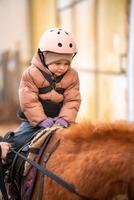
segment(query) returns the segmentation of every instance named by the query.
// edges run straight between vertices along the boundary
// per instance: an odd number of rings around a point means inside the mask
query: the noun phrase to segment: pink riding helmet
[[[76,45],[73,39],[70,35],[69,33],[62,29],[58,28],[55,28],[51,29],[47,30],[49,31],[44,32],[42,36],[41,37],[39,44],[39,48],[41,52],[48,51],[54,52],[56,53],[69,54],[73,54],[77,53],[77,50]]]

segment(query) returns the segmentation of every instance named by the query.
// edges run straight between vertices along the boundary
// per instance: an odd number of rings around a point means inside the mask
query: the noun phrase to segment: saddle
[[[11,166],[6,176],[6,182],[8,186],[8,193],[11,194],[15,189],[15,192],[13,192],[17,194],[18,200],[20,199],[20,197],[21,185],[28,173],[31,168],[31,165],[27,162],[25,161],[21,158],[16,155],[15,156]],[[55,131],[62,127],[56,126],[53,127],[41,130],[33,139],[21,148],[18,152],[20,153],[29,159],[33,161],[33,160],[37,160],[39,154],[42,148],[45,149],[51,137]]]
[[[28,157],[30,160],[34,160],[35,156],[37,156],[34,154],[39,152],[39,150],[48,136],[52,133],[51,132],[55,131],[60,128],[62,127],[57,126],[53,126],[55,127],[48,128],[39,132],[31,142],[29,147],[30,149],[28,156]],[[31,166],[28,162],[25,162],[24,167],[23,177],[24,176],[26,176],[29,171],[29,170]],[[35,152],[34,150],[35,148]]]

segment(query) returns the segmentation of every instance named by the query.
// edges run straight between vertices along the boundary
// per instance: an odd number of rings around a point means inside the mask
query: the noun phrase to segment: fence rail
[[[21,70],[22,66],[21,65],[20,53],[17,49],[15,52],[7,51],[4,52],[0,54],[0,109],[1,113],[0,118],[0,122],[4,120],[4,119],[8,119],[9,116],[10,120],[14,115],[16,118],[15,113],[18,106],[18,90],[20,79],[21,74]]]
[[[18,89],[20,78],[21,72],[21,68],[20,53],[17,49],[15,52],[6,51],[1,54],[0,57],[0,99],[1,103],[3,103],[14,102],[14,103],[18,101]]]

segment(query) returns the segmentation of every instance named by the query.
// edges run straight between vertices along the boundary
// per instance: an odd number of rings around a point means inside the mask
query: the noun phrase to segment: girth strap
[[[60,139],[55,142],[57,143],[54,143],[46,153],[45,153],[43,162],[42,166],[46,168],[46,164],[52,154],[56,149],[57,147],[60,143]],[[45,177],[43,173],[41,173],[40,178],[39,191],[38,196],[38,200],[42,200],[44,185],[44,181]]]

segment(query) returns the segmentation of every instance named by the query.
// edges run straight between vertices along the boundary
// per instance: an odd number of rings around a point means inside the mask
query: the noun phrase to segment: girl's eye
[[[60,63],[56,63],[56,65],[60,65]]]

